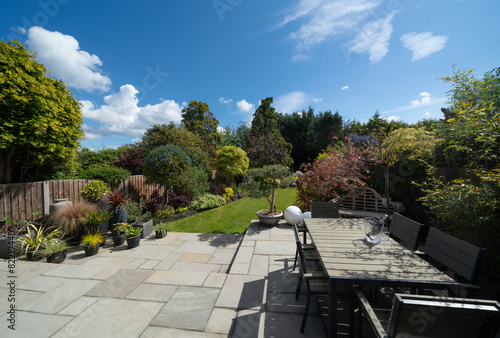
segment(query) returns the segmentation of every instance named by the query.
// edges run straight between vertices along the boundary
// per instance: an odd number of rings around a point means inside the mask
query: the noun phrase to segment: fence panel
[[[42,213],[47,212],[46,208],[57,199],[67,198],[73,202],[83,202],[84,200],[79,195],[82,188],[88,184],[91,180],[84,179],[64,180],[8,184],[0,184],[0,218],[7,217],[14,219],[34,219],[38,217],[30,216],[32,212],[37,211]],[[121,191],[129,194],[132,201],[139,201],[140,197],[149,198],[155,189],[159,189],[162,195],[165,189],[155,184],[146,184],[146,180],[144,176],[140,175],[135,175],[130,177],[116,188]],[[48,195],[44,194],[48,191]]]

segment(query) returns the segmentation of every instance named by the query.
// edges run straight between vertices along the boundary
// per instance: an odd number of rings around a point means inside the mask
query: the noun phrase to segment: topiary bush
[[[195,210],[203,210],[216,208],[222,206],[226,204],[226,200],[221,196],[209,194],[205,194],[197,198],[191,202],[191,208]]]
[[[191,165],[191,159],[180,147],[172,144],[167,144],[167,145],[159,147],[150,152],[145,160],[143,174],[151,182],[157,183],[167,188],[174,187],[174,188],[179,186],[180,180],[188,171]]]
[[[178,194],[185,195],[192,199],[198,196],[200,196],[208,192],[209,188],[209,182],[208,175],[206,171],[198,167],[191,167],[188,172],[186,176],[180,177],[178,186],[174,189]]]

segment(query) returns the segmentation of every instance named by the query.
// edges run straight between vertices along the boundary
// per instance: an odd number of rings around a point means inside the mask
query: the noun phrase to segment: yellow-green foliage
[[[181,213],[188,210],[188,207],[183,207],[176,209],[175,213]]]
[[[228,201],[233,197],[234,193],[233,189],[229,187],[226,187],[225,189],[225,193],[223,194],[224,200],[225,198],[227,202]]]

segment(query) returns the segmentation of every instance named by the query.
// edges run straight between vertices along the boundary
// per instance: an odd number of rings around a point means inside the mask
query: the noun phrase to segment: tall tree
[[[82,115],[79,104],[62,81],[55,80],[47,76],[48,71],[45,67],[35,61],[35,54],[18,41],[12,41],[8,43],[0,41],[0,183],[9,183],[15,181],[21,181],[29,174],[32,178],[37,178],[39,168],[46,166],[58,170],[56,164],[62,165],[67,164],[75,158],[79,143],[84,135],[82,128]]]
[[[286,141],[293,145],[291,155],[294,162],[295,169],[297,169],[304,163],[312,163],[319,153],[335,142],[334,137],[339,137],[342,133],[342,118],[338,112],[332,115],[331,111],[321,112],[317,115],[314,114],[314,110],[310,107],[308,111],[304,111],[287,115],[283,118],[281,125],[281,134]]]
[[[203,102],[195,101],[190,101],[187,107],[183,108],[182,113],[182,122],[188,130],[201,137],[205,144],[206,145],[216,147],[221,143],[221,137],[217,129],[219,121],[214,116],[212,112],[210,112],[209,105]]]
[[[252,130],[262,135],[279,132],[280,124],[283,116],[279,113],[274,110],[276,109],[270,105],[274,102],[272,97],[267,97],[266,99],[262,100],[259,106],[255,112],[253,116],[252,125]]]
[[[188,130],[184,125],[177,126],[173,123],[167,124],[156,124],[147,129],[143,136],[141,141],[138,145],[139,149],[144,152],[145,156],[154,149],[168,144],[173,144],[178,146],[186,152],[193,162],[193,166],[198,166],[208,170],[208,156],[203,142],[201,138]]]

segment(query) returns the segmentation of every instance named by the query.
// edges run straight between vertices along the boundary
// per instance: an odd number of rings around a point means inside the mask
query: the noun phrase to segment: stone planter
[[[260,210],[257,214],[258,217],[261,225],[268,226],[274,226],[278,224],[283,214],[280,210],[279,213],[280,214],[268,216],[266,215],[261,215],[260,212],[264,212],[267,210]]]
[[[140,227],[142,228],[142,232],[141,233],[140,238],[144,238],[148,236],[152,233],[153,229],[153,221],[151,220],[144,222],[136,222],[130,225],[133,227]]]

